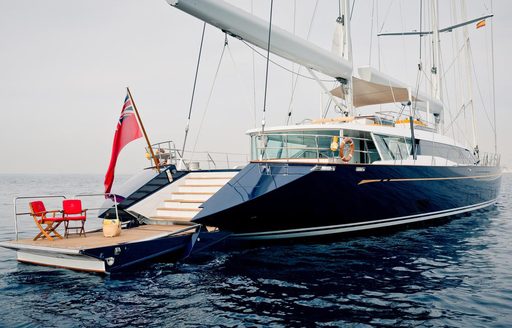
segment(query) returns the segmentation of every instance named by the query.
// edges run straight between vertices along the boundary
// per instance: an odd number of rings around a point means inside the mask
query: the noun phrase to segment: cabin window
[[[376,143],[380,151],[381,157],[385,160],[399,160],[408,159],[411,153],[411,139],[409,138],[394,136],[379,135],[375,134],[374,137]]]
[[[429,156],[434,156],[446,159],[452,162],[460,164],[474,164],[476,160],[472,153],[468,150],[463,148],[454,146],[425,140],[421,140],[420,142],[418,154]]]
[[[266,133],[263,135],[251,135],[252,152],[252,160],[274,160],[285,159],[289,160],[300,159],[327,159],[340,160],[339,150],[331,151],[330,146],[334,136],[342,138],[346,136],[351,137],[354,143],[355,149],[353,157],[350,163],[371,163],[380,159],[377,149],[371,137],[371,133],[360,131],[343,130],[341,137],[339,130],[322,131],[296,131],[272,133]]]

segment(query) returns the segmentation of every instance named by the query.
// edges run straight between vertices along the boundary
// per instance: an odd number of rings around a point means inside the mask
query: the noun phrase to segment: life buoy
[[[340,156],[343,162],[348,162],[352,159],[354,151],[355,146],[353,140],[349,137],[344,137],[340,145]],[[345,149],[344,149],[346,144],[350,145],[349,146],[349,151],[347,155],[345,155]]]

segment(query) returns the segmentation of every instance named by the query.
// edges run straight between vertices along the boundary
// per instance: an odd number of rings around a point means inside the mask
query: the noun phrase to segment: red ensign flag
[[[111,158],[104,182],[105,189],[105,193],[110,193],[114,178],[114,172],[118,156],[123,147],[132,141],[142,137],[142,132],[136,118],[130,97],[127,94],[116,129],[113,142]]]

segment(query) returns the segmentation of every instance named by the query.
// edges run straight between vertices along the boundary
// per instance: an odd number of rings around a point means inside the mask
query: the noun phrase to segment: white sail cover
[[[417,102],[416,108],[420,110],[428,111],[434,114],[440,114],[443,109],[443,104],[438,100],[428,96],[422,92],[414,93],[409,96],[410,87],[406,84],[386,75],[370,67],[358,67],[359,77],[353,77],[353,106],[358,107],[371,105],[401,102],[406,102],[410,99]],[[345,98],[343,90],[340,86],[330,91],[333,95],[341,98]]]
[[[269,26],[268,22],[221,0],[166,0],[169,4],[232,35],[242,39],[260,48],[267,50]],[[322,48],[287,31],[276,26],[272,26],[270,52],[289,60],[327,75],[334,78],[349,79],[352,75],[352,67],[351,63]]]

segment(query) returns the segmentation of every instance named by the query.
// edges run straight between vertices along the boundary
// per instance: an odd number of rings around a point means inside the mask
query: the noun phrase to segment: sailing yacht
[[[167,185],[174,186],[173,198],[155,215],[151,212],[158,200],[166,202],[162,186],[137,197],[129,197],[119,207],[144,222],[176,222],[180,213],[187,213],[185,221],[200,224],[231,233],[230,238],[241,240],[274,240],[326,236],[403,225],[446,217],[485,208],[494,205],[499,192],[502,172],[499,155],[481,153],[476,144],[469,146],[458,142],[443,133],[446,109],[441,98],[440,50],[439,33],[463,27],[478,20],[472,20],[442,29],[437,24],[437,0],[432,0],[432,30],[409,33],[432,36],[433,52],[431,93],[427,94],[371,67],[352,67],[350,20],[345,18],[350,11],[348,0],[341,0],[342,15],[338,19],[340,54],[333,53],[272,24],[239,8],[221,0],[167,0],[170,5],[218,28],[229,35],[303,66],[320,85],[337,109],[339,115],[328,119],[324,112],[321,118],[294,125],[266,126],[264,119],[261,127],[250,130],[251,160],[241,168],[226,171],[192,170],[177,153],[175,162],[170,161]],[[396,104],[400,111],[377,111],[362,116],[360,109],[372,106],[379,109],[385,104]],[[338,86],[330,91],[317,75],[319,73],[338,81]],[[181,191],[193,185],[197,188],[192,192]],[[193,179],[183,183],[187,176]]]
[[[170,5],[220,29],[229,35],[267,51],[267,73],[270,52],[305,67],[334,105],[337,115],[329,118],[324,110],[317,120],[304,120],[296,125],[266,126],[264,115],[261,126],[248,131],[250,142],[250,160],[233,159],[233,155],[206,153],[206,162],[195,160],[192,152],[185,153],[188,123],[182,148],[178,149],[171,141],[148,146],[147,158],[155,164],[110,193],[101,217],[114,219],[102,231],[89,231],[86,238],[83,223],[86,217],[79,199],[66,200],[80,207],[82,224],[78,238],[64,238],[54,230],[63,221],[68,231],[69,216],[55,217],[56,211],[45,212],[42,200],[30,202],[31,214],[41,232],[34,238],[18,238],[18,216],[30,214],[16,211],[17,200],[34,198],[34,196],[21,196],[14,199],[15,240],[2,242],[0,246],[17,251],[17,261],[104,273],[115,272],[154,259],[179,261],[223,241],[246,242],[327,237],[434,220],[492,206],[498,197],[502,172],[499,155],[480,153],[474,133],[472,145],[459,143],[444,132],[446,107],[441,96],[440,48],[439,33],[462,28],[476,21],[480,27],[489,15],[442,28],[437,23],[437,0],[431,0],[432,30],[397,34],[402,35],[432,35],[431,94],[419,91],[419,82],[414,88],[372,67],[353,67],[351,48],[349,0],[341,0],[336,34],[337,52],[327,51],[291,33],[272,25],[272,13],[268,22],[220,0],[168,0]],[[334,88],[327,88],[318,72],[338,82]],[[377,110],[363,114],[362,110],[372,106]],[[389,103],[400,110],[384,110]],[[226,160],[222,169],[217,154]],[[37,196],[41,198],[66,198],[62,196]],[[469,49],[466,32],[464,50]],[[46,213],[54,213],[53,217],[46,217]]]

